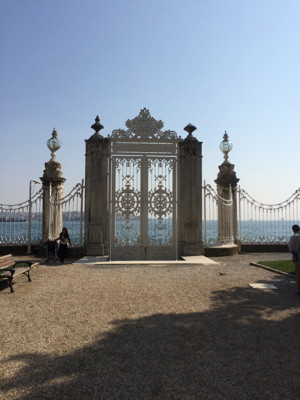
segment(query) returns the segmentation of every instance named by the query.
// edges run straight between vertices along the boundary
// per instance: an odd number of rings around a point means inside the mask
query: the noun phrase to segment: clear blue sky
[[[0,0],[0,47],[1,51],[0,98],[1,167],[0,182],[1,192],[0,203],[16,203],[27,199],[29,180],[42,176],[45,162],[51,158],[46,142],[55,127],[63,144],[57,155],[66,179],[65,194],[85,176],[85,140],[94,132],[89,128],[98,113],[105,128],[102,132],[106,137],[114,129],[125,128],[125,121],[135,117],[143,107],[148,108],[154,118],[164,121],[164,129],[171,129],[184,136],[183,128],[190,122],[197,126],[196,136],[203,144],[203,178],[213,185],[223,158],[219,145],[226,130],[234,146],[228,158],[233,163],[242,188],[258,201],[272,203],[283,201],[299,187],[300,97],[300,0],[38,0]]]

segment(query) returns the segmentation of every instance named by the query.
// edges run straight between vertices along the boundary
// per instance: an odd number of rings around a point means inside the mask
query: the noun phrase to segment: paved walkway
[[[107,266],[108,265],[162,265],[186,265],[190,264],[207,265],[215,264],[218,262],[204,256],[198,255],[200,256],[187,256],[183,257],[183,260],[178,260],[176,261],[172,260],[168,261],[164,260],[164,261],[149,260],[141,261],[142,260],[134,261],[109,261],[107,256],[86,256],[80,259],[73,262],[75,264],[84,264],[103,265]]]
[[[241,400],[283,400],[300,399],[300,346],[299,337],[300,315],[300,296],[296,295],[295,279],[249,264],[265,260],[290,259],[289,254],[277,253],[259,254],[246,254],[208,259],[200,258],[196,264],[190,260],[179,262],[152,262],[146,265],[139,262],[115,264],[98,260],[87,259],[67,264],[46,264],[43,259],[40,266],[32,271],[32,283],[22,279],[16,281],[15,293],[11,294],[7,288],[0,291],[1,314],[1,335],[7,339],[0,354],[0,400],[67,400],[71,399],[90,400]],[[270,289],[263,285],[273,285],[277,289]],[[251,284],[259,285],[260,289],[255,289]]]

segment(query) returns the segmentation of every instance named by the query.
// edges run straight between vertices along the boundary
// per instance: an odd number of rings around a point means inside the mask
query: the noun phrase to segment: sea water
[[[238,238],[243,243],[287,243],[292,233],[291,228],[293,224],[298,224],[300,221],[266,221],[250,220],[248,221],[239,221],[237,226],[238,234]],[[11,243],[16,244],[26,244],[28,240],[28,221],[23,221],[7,222],[0,222],[0,244],[7,244]],[[203,222],[203,239],[207,244],[212,243],[217,240],[218,234],[218,222],[214,220]],[[82,237],[80,234],[80,220],[72,221],[64,221],[63,225],[68,229],[72,244],[76,245],[80,245],[80,238],[83,238],[84,226],[82,222]],[[31,228],[31,243],[39,243],[42,237],[42,221],[32,221]],[[151,232],[148,234],[151,236]]]

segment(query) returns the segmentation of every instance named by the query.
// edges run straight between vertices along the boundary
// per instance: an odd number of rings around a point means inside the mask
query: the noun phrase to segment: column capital
[[[219,172],[216,180],[215,181],[216,184],[224,187],[228,187],[230,184],[232,188],[236,187],[238,182],[239,182],[239,178],[237,178],[236,173],[234,170],[234,164],[232,164],[228,161],[224,161],[219,167]]]

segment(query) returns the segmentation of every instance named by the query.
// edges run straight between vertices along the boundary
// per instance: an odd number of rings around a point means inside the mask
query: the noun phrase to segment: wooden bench
[[[33,267],[38,265],[38,263],[34,263],[26,260],[22,261],[15,261],[12,255],[8,254],[0,257],[0,282],[7,280],[10,287],[11,292],[14,292],[12,284],[14,278],[21,274],[27,275],[28,281],[31,281],[30,275],[30,271]]]

